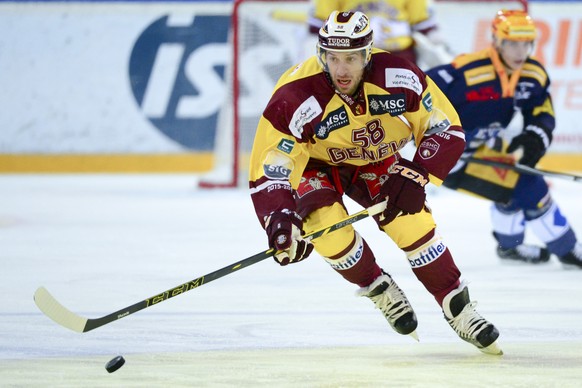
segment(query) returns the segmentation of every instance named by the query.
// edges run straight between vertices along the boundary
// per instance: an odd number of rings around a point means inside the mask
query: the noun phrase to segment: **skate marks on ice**
[[[352,347],[238,350],[179,353],[125,354],[126,365],[110,375],[103,367],[111,356],[14,360],[4,360],[0,366],[0,379],[9,386],[80,386],[88,383],[93,387],[119,386],[126,387],[140,386],[159,387],[165,386],[256,387],[262,386],[277,387],[412,387],[416,386],[445,387],[461,386],[482,387],[498,386],[509,387],[579,387],[582,370],[582,342],[542,342],[538,343],[503,343],[505,356],[488,356],[463,343],[441,343]]]
[[[582,375],[581,271],[564,271],[554,258],[544,266],[500,265],[490,233],[488,204],[466,195],[439,191],[432,200],[439,226],[470,285],[471,298],[479,302],[478,311],[498,326],[504,357],[487,356],[457,338],[447,325],[432,297],[420,286],[400,252],[381,235],[373,222],[362,221],[357,227],[379,253],[379,261],[390,270],[411,301],[423,326],[420,344],[392,333],[382,316],[365,300],[354,298],[352,287],[333,275],[317,255],[297,267],[282,269],[273,263],[264,262],[145,312],[97,331],[80,335],[59,327],[39,312],[31,297],[38,286],[45,285],[72,311],[89,316],[100,316],[184,281],[217,269],[264,249],[264,239],[246,191],[195,192],[190,177],[124,176],[7,176],[0,178],[0,260],[4,265],[0,289],[5,296],[0,309],[0,386],[15,387],[261,387],[491,387],[579,387]],[[582,209],[579,205],[579,189],[573,182],[554,182],[554,194],[578,232],[582,229]],[[109,375],[104,364],[119,353],[128,361],[121,369]],[[222,215],[229,215],[229,222],[215,215],[218,204]],[[467,208],[473,220],[484,222],[467,222]]]

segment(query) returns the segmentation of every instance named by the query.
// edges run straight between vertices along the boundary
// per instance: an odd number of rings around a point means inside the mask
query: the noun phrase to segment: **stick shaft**
[[[474,163],[494,167],[510,170],[523,174],[532,175],[552,177],[560,178],[569,180],[574,181],[582,181],[582,176],[578,176],[578,175],[560,172],[544,170],[523,165],[519,164],[511,164],[493,160],[489,159],[484,159],[469,157],[464,157],[461,159],[469,163]]]
[[[125,317],[144,309],[160,303],[215,280],[257,263],[273,256],[275,250],[269,249],[207,274],[177,286],[134,304],[99,318],[92,319],[83,317],[72,312],[61,304],[43,287],[38,288],[34,295],[34,300],[39,309],[46,315],[60,325],[80,333],[89,331]],[[304,237],[314,239],[342,228],[368,217],[381,213],[386,208],[386,203],[382,202],[349,216],[334,224],[310,233]]]

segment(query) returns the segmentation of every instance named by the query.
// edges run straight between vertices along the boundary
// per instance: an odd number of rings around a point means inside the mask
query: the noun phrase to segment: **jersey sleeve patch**
[[[286,154],[290,154],[294,147],[295,143],[294,141],[286,139],[281,139],[277,147],[277,149],[286,153]]]
[[[420,96],[423,91],[422,85],[419,78],[417,74],[412,71],[408,69],[400,68],[386,68],[385,71],[386,87],[391,88],[405,88],[409,89],[413,91]]]
[[[294,166],[293,162],[290,158],[283,154],[279,152],[275,151],[270,151],[267,155],[263,164],[264,175],[268,178],[272,180],[288,180],[290,176]]]
[[[429,138],[422,142],[418,148],[418,153],[422,159],[430,159],[435,155],[436,155],[440,147],[440,145],[435,139]]]
[[[429,91],[422,100],[422,104],[426,110],[427,112],[431,112],[433,108],[432,97],[432,96]]]
[[[436,109],[431,109],[431,113],[430,118],[428,122],[428,126],[425,132],[425,135],[430,135],[443,132],[449,129],[451,125],[450,121],[446,114],[440,110],[435,108]]]
[[[449,84],[454,81],[454,77],[445,69],[441,69],[437,71],[437,74],[442,78],[445,83]]]
[[[289,129],[293,136],[299,139],[303,138],[302,137],[303,129],[304,125],[310,122],[322,113],[323,111],[320,105],[315,97],[311,96],[301,104],[293,114],[292,118],[289,124]]]

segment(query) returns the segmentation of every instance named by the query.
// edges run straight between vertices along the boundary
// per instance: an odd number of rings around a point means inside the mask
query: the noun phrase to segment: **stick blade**
[[[34,294],[34,300],[38,308],[47,316],[60,325],[76,332],[83,333],[88,319],[80,316],[72,312],[61,304],[49,293],[47,289],[43,287],[39,287]]]

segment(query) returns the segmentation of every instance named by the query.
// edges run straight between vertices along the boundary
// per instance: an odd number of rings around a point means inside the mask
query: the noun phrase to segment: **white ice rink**
[[[327,266],[316,254],[303,263],[282,268],[269,259],[82,335],[62,328],[42,314],[32,300],[35,289],[43,285],[70,310],[91,318],[103,316],[267,249],[266,239],[255,217],[247,191],[199,191],[192,176],[120,175],[4,175],[0,177],[0,295],[0,387],[491,387],[582,387],[582,271],[564,270],[554,257],[547,265],[533,266],[501,264],[495,255],[487,202],[443,189],[431,190],[430,199],[440,232],[450,247],[482,315],[495,323],[501,333],[500,343],[506,355],[499,357],[484,355],[452,333],[437,304],[414,277],[402,253],[367,219],[355,225],[372,246],[382,267],[389,271],[407,294],[419,318],[420,342],[395,334],[369,300],[353,296],[355,289]],[[553,195],[578,234],[582,238],[581,184],[552,179]],[[111,375],[105,370],[105,363],[118,354],[124,355],[127,364]],[[360,210],[349,203],[351,211]]]

